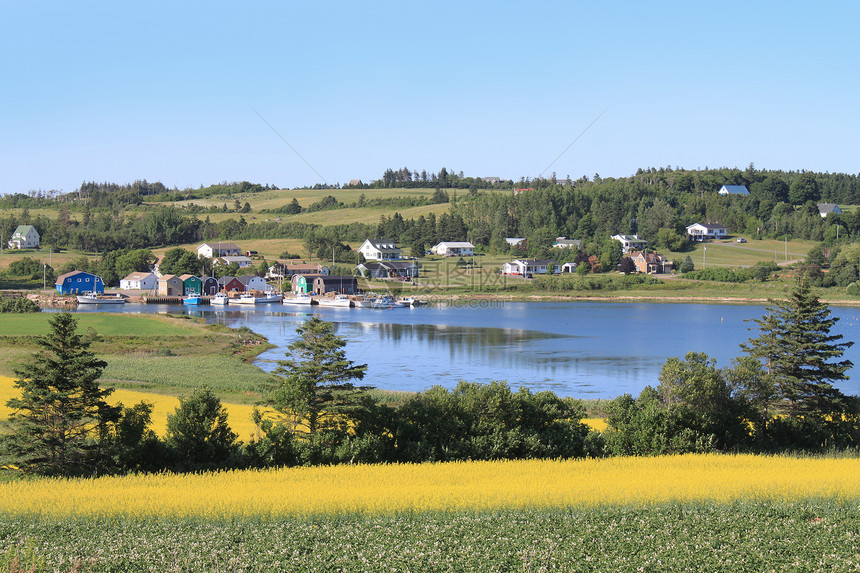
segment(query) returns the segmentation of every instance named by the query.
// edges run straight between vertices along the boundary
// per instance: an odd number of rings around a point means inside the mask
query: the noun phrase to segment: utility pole
[[[706,264],[706,258],[707,246],[705,245],[703,245],[703,269],[705,268]]]

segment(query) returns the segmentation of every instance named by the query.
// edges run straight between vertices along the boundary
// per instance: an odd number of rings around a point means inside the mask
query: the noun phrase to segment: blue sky
[[[180,188],[243,180],[289,187],[379,178],[387,167],[435,171],[442,167],[476,176],[536,177],[602,112],[600,118],[545,174],[626,176],[641,167],[673,165],[688,168],[731,166],[857,173],[860,89],[856,59],[860,51],[860,5],[844,2],[805,3],[791,2],[544,2],[539,4],[488,2],[154,2],[39,2],[0,2],[0,193],[26,192],[34,189],[72,191],[85,180],[125,183],[144,178]],[[299,152],[313,170],[285,144],[266,122]]]

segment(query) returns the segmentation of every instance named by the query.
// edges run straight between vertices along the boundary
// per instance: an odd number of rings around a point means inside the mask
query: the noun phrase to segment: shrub
[[[33,301],[26,298],[0,297],[0,313],[33,313],[40,312],[41,308]]]

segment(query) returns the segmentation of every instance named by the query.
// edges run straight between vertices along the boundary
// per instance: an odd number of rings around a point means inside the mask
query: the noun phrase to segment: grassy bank
[[[209,385],[223,400],[240,404],[252,404],[259,400],[265,392],[271,376],[249,362],[258,354],[271,346],[262,338],[249,331],[238,331],[219,325],[208,325],[200,319],[159,315],[81,313],[74,315],[78,322],[78,332],[94,341],[90,349],[109,364],[101,380],[101,385],[131,390],[177,396],[190,393],[196,386]],[[34,336],[48,334],[51,313],[21,315],[7,314],[0,323],[0,376],[12,377],[16,366],[38,350]]]

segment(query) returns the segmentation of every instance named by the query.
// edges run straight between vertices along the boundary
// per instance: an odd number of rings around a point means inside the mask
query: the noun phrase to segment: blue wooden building
[[[104,294],[104,285],[101,277],[84,271],[74,271],[58,276],[55,284],[57,292],[63,295],[79,294],[84,293],[91,293]]]

